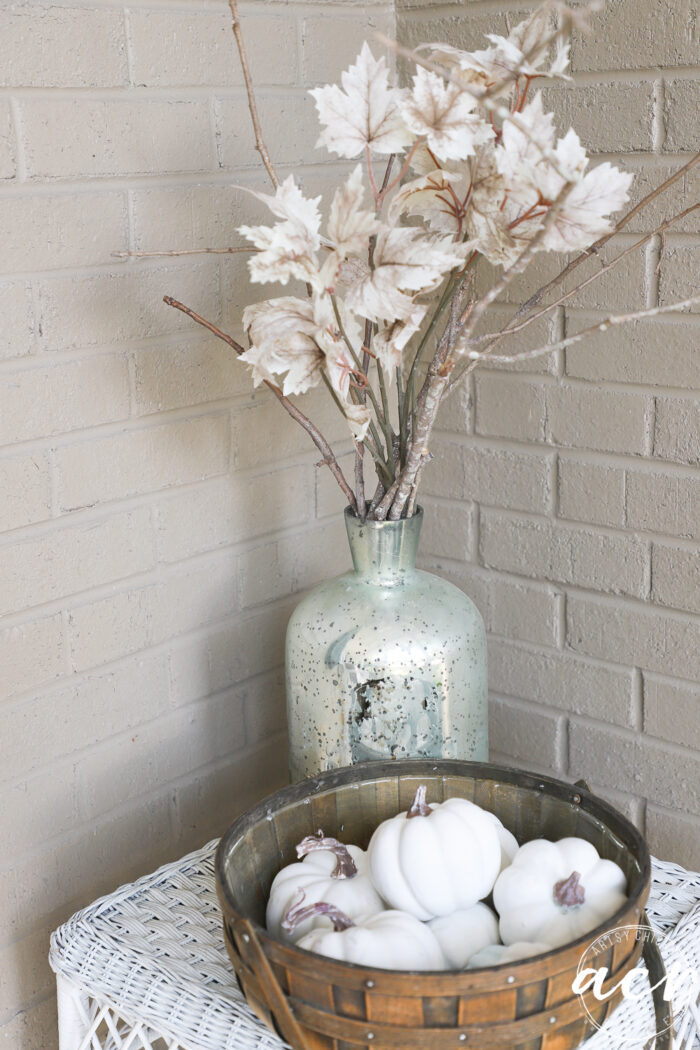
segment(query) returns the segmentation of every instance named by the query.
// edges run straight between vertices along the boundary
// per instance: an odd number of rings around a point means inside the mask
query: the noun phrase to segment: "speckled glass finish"
[[[295,609],[287,629],[286,673],[291,780],[295,781],[323,770],[363,761],[410,757],[426,757],[483,760],[488,758],[487,683],[486,641],[483,621],[473,602],[450,582],[414,567],[424,512],[419,508],[411,519],[395,522],[360,521],[349,509],[344,513],[355,570],[316,586]]]

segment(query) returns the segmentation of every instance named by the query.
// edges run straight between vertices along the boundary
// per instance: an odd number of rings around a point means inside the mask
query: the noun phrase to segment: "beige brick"
[[[376,31],[394,38],[394,19],[391,10],[383,11],[368,11],[366,18],[330,18],[326,15],[305,18],[302,23],[302,74],[304,82],[314,85],[326,83],[339,83],[341,71],[346,70],[356,59],[364,42],[368,42],[376,59],[387,51],[372,37]]]
[[[659,458],[692,465],[700,464],[700,396],[683,398],[679,397],[657,397],[655,404],[655,417],[653,441],[653,455]]]
[[[3,734],[7,746],[0,779],[12,780],[53,762],[57,756],[66,756],[97,744],[124,729],[135,727],[156,717],[168,708],[168,665],[165,655],[137,659],[101,674],[89,675],[55,690],[3,708]]]
[[[568,519],[613,527],[625,527],[625,472],[623,468],[603,465],[561,455],[559,459],[559,516]]]
[[[555,444],[567,447],[588,448],[601,451],[643,454],[646,446],[647,418],[650,408],[649,399],[642,393],[630,393],[579,384],[573,385],[563,384],[548,386],[546,394],[547,414],[546,427],[548,440]]]
[[[132,99],[122,96],[105,100],[83,97],[23,98],[20,105],[28,174],[30,178],[50,178],[209,171],[215,163],[207,101],[202,99]],[[65,128],[71,128],[71,149],[63,149]]]
[[[437,503],[427,499],[423,501],[425,514],[421,533],[420,548],[423,556],[463,560],[473,560],[475,552],[474,517],[474,505],[457,502]]]
[[[186,250],[235,247],[245,243],[237,231],[237,226],[250,222],[273,221],[268,210],[266,219],[261,218],[266,211],[263,205],[238,187],[205,182],[191,186],[160,187],[151,189],[138,188],[131,191],[131,205],[135,247],[145,251]],[[243,254],[242,259],[244,270],[246,258]],[[252,290],[248,287],[246,291],[249,296]]]
[[[700,83],[695,79],[671,79],[665,80],[664,123],[666,133],[663,147],[665,151],[674,152],[690,151],[695,152],[697,148],[696,136],[692,130],[700,104]]]
[[[657,532],[689,539],[700,538],[700,479],[692,474],[675,471],[669,466],[659,473],[628,469],[627,473],[626,492],[626,521],[628,527]]]
[[[664,306],[692,298],[697,298],[699,294],[698,289],[697,275],[700,270],[700,243],[670,246],[664,251],[661,262],[659,278],[659,303]],[[696,302],[683,312],[697,314],[700,310],[700,303]],[[695,386],[700,386],[698,382],[700,370],[696,359]],[[696,334],[696,344],[699,339]],[[677,316],[684,316],[681,312]]]
[[[551,500],[551,485],[550,480],[552,457],[550,453],[520,452],[477,445],[458,445],[441,437],[433,439],[432,448],[435,458],[424,470],[423,491],[436,496],[471,499],[487,504],[532,511],[547,511]]]
[[[573,125],[585,149],[592,153],[608,152],[621,153],[652,149],[653,119],[653,85],[650,81],[635,83],[608,82],[567,87],[559,86],[545,88],[542,93],[545,109],[554,111],[558,132],[562,135]]]
[[[0,1024],[10,1021],[16,1011],[17,1003],[36,1001],[55,989],[55,976],[49,965],[47,948],[51,930],[45,928],[19,941],[0,949]]]
[[[690,679],[700,678],[700,623],[685,616],[676,615],[637,604],[584,599],[570,595],[567,601],[567,637],[569,647],[575,651],[620,664],[638,667],[661,674]]]
[[[570,724],[570,775],[590,777],[604,785],[641,795],[655,803],[696,814],[700,813],[700,795],[697,790],[700,779],[700,758],[698,754],[650,739],[598,725],[581,724],[574,720]]]
[[[309,514],[310,502],[307,466],[295,466],[285,470],[253,477],[226,476],[163,500],[157,507],[157,524],[160,555],[166,561],[178,561],[199,553],[303,523]]]
[[[325,163],[330,159],[326,149],[315,149],[320,130],[313,99],[306,94],[288,93],[262,96],[257,100],[261,124],[267,143],[274,143],[274,160],[276,164]],[[257,168],[261,171],[260,180],[264,175],[259,154],[256,149],[253,131],[248,120],[241,120],[241,112],[245,104],[245,98],[221,96],[216,102],[219,163],[223,169]],[[267,223],[270,219],[266,216],[261,221]]]
[[[0,312],[3,318],[3,324],[0,330],[0,360],[29,355],[33,350],[35,339],[34,331],[35,327],[33,302],[29,283],[17,281],[13,282],[0,283]]]
[[[229,451],[228,417],[225,413],[143,428],[126,430],[109,436],[60,447],[55,453],[59,504],[63,510],[74,510],[110,500],[137,495],[199,480],[227,471]]]
[[[502,14],[478,12],[464,10],[464,5],[455,5],[454,13],[448,9],[451,4],[447,3],[448,13],[421,17],[402,18],[399,23],[400,32],[399,37],[404,46],[412,48],[427,41],[447,42],[466,50],[481,49],[489,45],[484,36],[488,33],[503,33],[506,29],[505,19]],[[525,11],[508,11],[515,25]],[[433,6],[431,0],[425,7]]]
[[[546,389],[540,384],[524,379],[518,379],[495,374],[482,374],[475,377],[476,432],[481,435],[511,438],[515,440],[536,442],[545,440],[545,403]]]
[[[336,520],[323,527],[288,537],[248,550],[240,562],[240,582],[241,604],[243,608],[258,605],[304,589],[350,569],[351,565],[343,521]]]
[[[616,593],[645,597],[647,590],[647,567],[648,555],[646,542],[628,535],[611,535],[543,520],[521,519],[482,508],[480,527],[480,548],[483,561],[486,566],[531,577],[544,579]]]
[[[327,467],[313,467],[315,491],[315,518],[322,518],[332,514],[342,515],[347,504],[347,500],[335,478]],[[335,452],[339,463],[349,482],[354,471],[354,452],[351,447],[344,449],[336,446]],[[364,463],[366,497],[371,499],[377,484],[376,472],[370,456],[367,453]]]
[[[452,431],[459,434],[467,434],[473,432],[473,410],[474,406],[471,387],[468,381],[461,382],[440,406],[438,417],[438,427],[444,431]]]
[[[42,521],[51,517],[51,482],[47,457],[42,451],[0,460],[0,492],[5,493],[5,497],[0,503],[0,530],[5,531]]]
[[[647,733],[700,751],[700,686],[696,683],[689,683],[659,678],[653,675],[644,674],[644,729]]]
[[[133,83],[151,87],[197,85],[243,85],[243,77],[231,25],[229,9],[218,11],[196,9],[188,11],[167,10],[133,10],[129,12],[130,36],[133,61]],[[295,20],[272,11],[264,16],[244,14],[243,29],[252,75],[256,86],[294,83],[297,71]]]
[[[83,193],[67,195],[51,195],[37,194],[0,198],[0,236],[3,246],[0,269],[9,274],[32,270],[41,271],[73,266],[82,267],[109,262],[111,252],[128,248],[127,208],[125,195],[120,193]]]
[[[488,623],[490,631],[500,636],[544,646],[555,646],[559,644],[560,596],[551,588],[531,585],[507,579],[491,573],[489,614]]]
[[[633,671],[601,666],[567,653],[555,652],[542,652],[501,640],[491,639],[489,651],[489,684],[492,691],[520,699],[532,701],[573,714],[583,714],[623,726],[632,724],[634,715],[634,684]]]
[[[659,543],[653,543],[651,557],[652,588],[651,593],[652,600],[658,604],[693,613],[700,613],[700,559],[697,546],[681,548]]]
[[[698,819],[672,812],[669,809],[649,804],[646,815],[646,837],[650,848],[654,856],[677,863],[695,872],[700,866],[700,823]]]
[[[56,1039],[57,1023],[57,1008],[55,995],[50,997],[38,1005],[30,1006],[15,1013],[11,1020],[0,1027],[0,1037],[7,1046],[21,1046],[23,1050],[45,1050]]]
[[[227,399],[247,393],[252,387],[249,371],[244,364],[238,361],[236,353],[220,340],[211,339],[204,342],[185,340],[172,341],[167,345],[140,349],[135,352],[135,400],[137,413],[146,415],[167,410]]]
[[[224,628],[211,635],[209,640],[211,689],[215,691],[225,689],[244,679],[276,667],[284,660],[285,633],[288,619],[297,600],[288,600],[284,604],[266,608],[245,616],[238,616]]]
[[[162,300],[166,294],[187,303],[190,307],[216,323],[219,311],[219,288],[216,263],[209,259],[204,261],[173,264],[145,269],[118,269],[89,277],[56,277],[37,282],[40,343],[42,349],[53,350],[119,343],[186,330],[195,331],[193,321],[180,311],[167,306]]]
[[[124,355],[102,355],[71,361],[56,361],[44,367],[27,367],[4,373],[0,390],[3,408],[0,417],[0,444],[11,444],[128,418],[130,409],[128,365]]]
[[[19,857],[45,841],[68,832],[75,822],[76,813],[73,771],[69,763],[53,763],[50,769],[40,771],[25,779],[3,787],[3,806],[0,811],[0,831],[6,856]]]
[[[244,702],[245,736],[247,746],[251,747],[279,733],[286,725],[285,680],[283,668],[249,682],[240,692]]]
[[[543,770],[555,774],[560,771],[561,763],[559,756],[561,751],[565,720],[562,716],[544,712],[513,700],[491,697],[489,704],[489,741],[490,753],[508,757],[511,763],[528,769]]]
[[[143,509],[117,514],[109,518],[45,531],[43,536],[0,548],[0,613],[7,614],[66,597],[99,585],[121,579],[149,569],[155,564],[154,540],[149,509]]]
[[[162,643],[174,637],[222,620],[237,609],[234,561],[225,552],[198,564],[196,568],[177,572],[159,582],[121,592],[71,609],[68,620],[73,667],[79,672]]]
[[[3,100],[0,104],[0,180],[9,180],[16,178],[16,150],[15,137],[9,101]]]
[[[697,355],[697,346],[700,339],[700,329],[693,323],[666,319],[658,321],[648,320],[615,327],[603,336],[566,349],[566,375],[601,382],[608,381],[648,385],[696,388],[700,386],[700,366]],[[584,327],[593,323],[590,319],[584,323],[577,316],[576,327]]]
[[[33,6],[21,7],[13,6],[0,13],[0,33],[7,59],[0,74],[0,85],[12,87],[107,87],[126,85],[128,76],[123,15],[117,10],[93,10],[82,8]]]
[[[234,462],[239,469],[255,468],[278,463],[284,459],[306,453],[314,454],[318,462],[319,455],[310,437],[298,423],[292,419],[271,393],[264,388],[251,399],[251,403],[235,412],[232,418],[232,443]],[[334,446],[347,442],[348,431],[347,424],[323,388],[312,391],[301,400],[300,407],[330,442]],[[345,474],[352,477],[353,467],[347,458],[342,465]]]
[[[611,269],[569,298],[566,305],[566,332],[569,336],[590,326],[590,318],[582,319],[575,313],[576,309],[599,311],[604,314],[617,313],[627,314],[632,310],[643,310],[646,305],[645,295],[646,277],[644,251],[638,250],[626,256]],[[600,262],[606,263],[617,257],[626,244],[621,243],[614,246],[606,245],[593,257],[582,264],[566,279],[562,286],[564,292],[571,292],[582,282],[600,271]],[[598,346],[614,346],[614,337],[619,329],[615,328],[603,333],[596,332],[577,345],[594,349]]]
[[[32,621],[0,631],[0,678],[5,698],[28,691],[59,677],[68,671],[64,649],[62,622],[60,614]]]
[[[639,6],[633,0],[615,0],[594,16],[591,32],[575,34],[572,50],[572,68],[576,71],[633,69],[691,64],[697,61],[697,42],[694,35],[694,14],[690,0],[680,0],[672,5],[653,3],[646,5],[642,17]]]
[[[489,610],[489,599],[490,577],[494,574],[488,574],[477,565],[469,562],[450,562],[444,565],[441,559],[433,556],[421,554],[420,549],[417,561],[418,568],[431,572],[440,577],[447,580],[463,591],[476,607],[483,620],[487,625]]]
[[[646,233],[657,227],[668,218],[686,209],[693,202],[697,200],[700,192],[700,172],[696,166],[675,183],[647,205],[624,227],[627,233]],[[635,175],[629,191],[630,197],[629,207],[634,206],[683,166],[683,162],[658,156],[646,155],[636,157],[625,156],[624,168]],[[671,227],[674,232],[700,232],[700,210],[695,210]]]
[[[170,690],[170,698],[173,706],[178,707],[209,696],[211,692],[209,658],[207,639],[198,633],[194,638],[176,639],[168,655]]]

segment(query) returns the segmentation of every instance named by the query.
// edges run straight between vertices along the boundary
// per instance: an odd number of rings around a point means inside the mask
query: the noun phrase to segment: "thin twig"
[[[305,429],[320,452],[352,508],[357,512],[355,496],[344,475],[328,442],[308,417],[303,413],[285,396],[280,388],[270,381],[264,381],[288,413]],[[185,305],[171,297],[166,296],[163,301],[168,305],[183,312],[193,320],[207,329],[230,346],[239,354],[245,352],[243,347],[229,335]]]
[[[202,254],[221,254],[254,253],[261,250],[254,247],[241,246],[219,249],[209,248],[186,250],[142,251],[120,251],[112,252],[111,256],[115,258],[126,258],[131,257],[136,258],[159,257],[184,256]]]
[[[531,359],[572,345],[597,332],[605,332],[611,327],[620,325],[670,312],[678,312],[688,307],[700,302],[700,294],[688,299],[671,304],[623,315],[612,315],[595,325],[589,327],[571,336],[550,344],[532,350],[524,351],[511,355],[491,355],[489,360],[501,363],[511,363],[527,359]],[[487,354],[472,350],[469,355],[472,360],[469,368],[465,370],[464,375],[473,370]]]
[[[238,0],[229,0],[229,5],[233,21],[233,30],[238,50],[247,93],[249,108],[255,136],[256,148],[260,154],[264,165],[275,189],[279,187],[280,183],[262,135],[262,131],[255,101],[253,86],[238,13]]]

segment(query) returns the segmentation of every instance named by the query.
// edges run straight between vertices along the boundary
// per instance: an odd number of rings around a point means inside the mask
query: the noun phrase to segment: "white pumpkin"
[[[447,964],[437,939],[429,927],[407,913],[395,910],[388,910],[353,922],[332,906],[318,902],[306,908],[291,909],[286,921],[291,927],[306,913],[316,909],[332,920],[334,927],[332,931],[322,928],[314,929],[296,942],[298,947],[342,961],[374,968],[415,971],[447,970]]]
[[[499,875],[493,891],[494,904],[499,914],[501,939],[505,945],[525,941],[543,942],[551,947],[559,947],[581,937],[613,915],[626,900],[626,878],[619,866],[611,861],[601,859],[594,845],[582,839],[569,837],[555,843],[542,839],[530,841],[519,849],[510,866]]]
[[[550,951],[551,947],[542,943],[530,942],[517,942],[511,945],[493,944],[486,947],[473,955],[469,961],[467,969],[473,969],[501,965],[516,961]]]
[[[466,799],[452,798],[440,804],[427,805],[425,801],[426,787],[421,785],[409,810],[385,821],[375,830],[368,847],[369,866],[375,887],[391,907],[407,912],[424,921],[471,907],[490,893],[500,869],[502,856],[500,839],[493,816]]]
[[[501,856],[500,871],[504,870],[512,861],[519,848],[518,842],[514,835],[505,827],[497,816],[489,811],[486,811],[491,818],[496,828],[498,835],[501,848]]]
[[[336,906],[352,918],[373,914],[384,910],[385,906],[373,885],[369,873],[367,854],[355,845],[345,846],[335,839],[323,836],[319,831],[319,836],[307,836],[296,848],[301,861],[285,866],[276,876],[271,886],[266,915],[267,929],[273,936],[293,943],[317,926],[330,928],[330,922],[321,915],[311,917],[291,934],[283,928],[284,916],[303,890],[307,902],[325,901]]]
[[[448,916],[441,916],[429,921],[428,925],[437,938],[450,969],[460,970],[464,968],[474,954],[479,952],[487,946],[499,944],[499,932],[497,915],[485,904],[477,903],[470,908],[458,911]]]

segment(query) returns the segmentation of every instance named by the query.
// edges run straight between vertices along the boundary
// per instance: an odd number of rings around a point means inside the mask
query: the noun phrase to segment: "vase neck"
[[[368,582],[380,583],[386,586],[399,584],[414,571],[423,515],[423,509],[419,507],[411,518],[397,521],[362,521],[348,508],[345,512],[345,521],[355,573]]]

